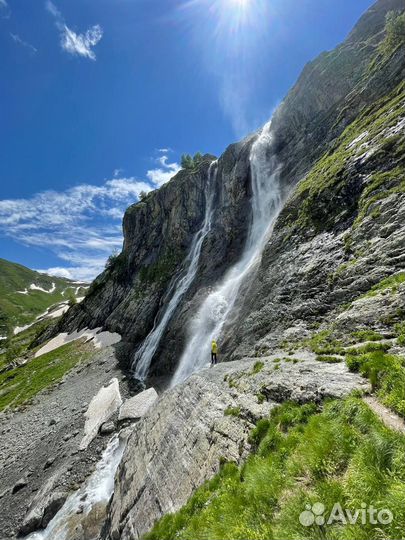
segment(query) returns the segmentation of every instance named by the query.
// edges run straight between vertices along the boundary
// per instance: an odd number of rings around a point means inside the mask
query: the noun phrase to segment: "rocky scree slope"
[[[129,365],[137,348],[152,329],[154,321],[161,317],[173,284],[183,270],[182,266],[194,236],[201,227],[205,213],[209,165],[215,158],[207,155],[199,168],[193,171],[182,170],[169,183],[128,209],[124,218],[124,249],[112,266],[96,279],[83,303],[71,309],[52,332],[69,331],[79,328],[103,326],[123,335],[121,354],[125,365]],[[360,113],[394,90],[405,76],[404,57],[400,41],[389,47],[383,46],[387,39],[386,16],[389,11],[403,11],[403,0],[379,0],[361,19],[345,42],[335,50],[322,55],[307,65],[298,81],[274,115],[272,127],[273,141],[268,150],[269,157],[275,154],[281,166],[281,180],[284,196],[311,170],[327,151],[332,162],[336,140]],[[163,336],[151,367],[151,375],[169,376],[173,371],[186,339],[187,322],[204,297],[208,288],[217,282],[239,257],[243,249],[251,217],[250,148],[258,135],[254,135],[241,142],[230,146],[218,160],[218,169],[211,186],[214,191],[214,211],[211,229],[204,242],[195,281],[182,299]],[[266,277],[273,271],[269,259],[273,251],[279,259],[284,249],[293,245],[291,237],[290,244],[281,241],[274,252],[275,240],[271,240],[253,288],[255,299],[262,295],[262,305],[282,303],[273,311],[283,310],[283,294],[276,299]],[[351,183],[338,203],[349,207],[344,213],[346,221],[355,217],[356,207],[355,198],[360,196],[360,189]],[[289,203],[277,226],[278,231],[287,213],[291,211],[290,222],[297,218],[291,209],[306,199],[307,192],[300,190]],[[222,357],[229,357],[238,345],[231,340],[232,328],[221,341]],[[244,306],[241,320],[252,311],[256,312],[260,303],[258,299]],[[255,330],[251,339],[273,328],[273,319],[267,317],[259,334]],[[302,243],[309,233],[304,225],[297,229],[298,243]],[[248,334],[255,324],[245,326],[243,342],[252,346]],[[322,198],[318,204],[312,196],[313,213],[321,212]],[[309,293],[318,283],[299,283]],[[312,175],[314,185],[319,177],[319,164],[317,176]],[[337,186],[329,183],[329,192]],[[290,325],[291,316],[286,322],[285,328]],[[352,200],[351,189],[356,189]]]

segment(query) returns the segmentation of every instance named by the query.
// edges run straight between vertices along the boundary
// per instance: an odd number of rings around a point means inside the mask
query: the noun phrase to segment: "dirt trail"
[[[405,434],[405,422],[402,418],[386,407],[379,402],[378,399],[372,396],[367,396],[363,398],[366,403],[388,428]]]

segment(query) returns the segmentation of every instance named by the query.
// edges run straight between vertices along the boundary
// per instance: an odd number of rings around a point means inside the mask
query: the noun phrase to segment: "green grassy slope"
[[[228,462],[218,475],[198,489],[186,505],[178,513],[167,515],[157,523],[151,532],[145,536],[145,540],[193,539],[232,540],[375,539],[402,539],[405,526],[405,514],[403,502],[405,494],[405,471],[403,457],[405,450],[405,437],[386,428],[360,398],[352,397],[328,403],[318,410],[315,404],[300,405],[285,403],[273,411],[269,419],[261,420],[251,435],[254,452],[242,467]],[[362,524],[362,509],[387,509],[394,518],[384,525],[367,518]],[[335,504],[341,505],[346,521],[338,519],[328,522]],[[354,516],[358,510],[358,519],[352,524],[347,518],[347,510]],[[313,521],[318,514],[320,519]]]
[[[71,295],[77,292],[77,296],[83,296],[85,289],[78,289],[78,285],[66,279],[48,276],[29,269],[21,265],[0,259],[0,336],[6,336],[15,326],[22,326],[31,323],[37,316],[56,303],[68,300]],[[43,291],[30,288],[32,285],[40,287]]]

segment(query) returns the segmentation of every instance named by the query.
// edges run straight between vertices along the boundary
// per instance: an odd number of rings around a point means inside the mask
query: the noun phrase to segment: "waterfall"
[[[208,180],[205,191],[206,204],[205,209],[205,217],[201,228],[196,234],[193,239],[190,250],[186,258],[184,267],[186,270],[172,285],[168,294],[174,290],[173,296],[167,306],[161,319],[156,318],[154,326],[152,330],[142,343],[142,345],[135,354],[133,364],[135,378],[143,381],[147,375],[153,358],[159,345],[161,338],[182,298],[192,284],[197,272],[201,251],[204,240],[211,229],[212,216],[213,212],[213,202],[215,182],[217,171],[217,161],[213,161],[209,166],[208,175]]]
[[[108,444],[104,452],[93,473],[79,490],[70,495],[62,507],[57,513],[44,530],[32,533],[25,540],[69,540],[72,536],[73,530],[90,520],[90,514],[93,510],[100,515],[101,508],[106,509],[107,505],[114,490],[114,479],[116,470],[121,460],[125,447],[125,442],[115,435]]]
[[[226,274],[223,280],[207,297],[190,323],[189,332],[189,338],[172,381],[173,386],[183,381],[191,374],[204,366],[209,361],[211,341],[215,338],[218,342],[220,353],[221,343],[221,333],[225,324],[232,312],[241,286],[246,277],[256,268],[273,225],[281,209],[282,199],[279,181],[279,167],[274,156],[267,157],[272,141],[271,121],[263,127],[259,136],[251,148],[250,159],[252,182],[252,220],[246,244],[241,258]]]

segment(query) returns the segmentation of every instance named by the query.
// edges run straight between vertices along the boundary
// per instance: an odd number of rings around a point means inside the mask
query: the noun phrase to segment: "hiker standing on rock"
[[[217,364],[217,356],[218,348],[217,343],[214,338],[212,341],[211,348],[211,365],[213,365]]]

